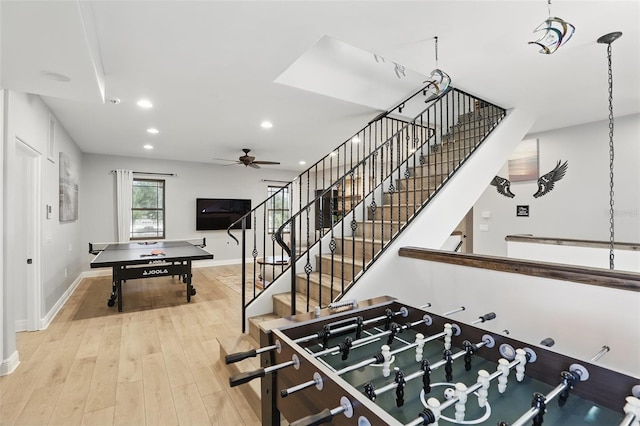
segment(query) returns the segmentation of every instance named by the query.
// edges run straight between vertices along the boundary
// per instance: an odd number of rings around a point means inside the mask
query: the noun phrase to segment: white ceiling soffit
[[[366,51],[331,37],[325,35],[299,58],[274,81],[274,82],[380,110],[389,110],[401,100],[406,98],[422,88],[427,77],[387,58]]]
[[[59,2],[3,1],[0,19],[2,68],[0,85],[4,88],[23,92],[84,102],[104,103],[104,75],[97,38],[94,28],[92,3],[79,1]]]

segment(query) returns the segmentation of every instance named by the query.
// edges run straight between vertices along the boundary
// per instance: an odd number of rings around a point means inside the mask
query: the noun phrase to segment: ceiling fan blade
[[[254,161],[253,163],[248,164],[248,166],[256,169],[260,169],[260,165],[259,167]]]
[[[253,161],[252,164],[256,164],[271,165],[279,165],[280,163],[281,162],[267,161]]]
[[[212,160],[219,161],[236,162],[239,160],[224,159],[222,158],[212,158]]]

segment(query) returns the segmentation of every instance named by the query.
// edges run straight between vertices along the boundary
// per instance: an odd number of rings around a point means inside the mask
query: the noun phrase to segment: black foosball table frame
[[[349,416],[334,415],[330,424],[341,425],[360,425],[359,419],[366,419],[372,425],[399,425],[403,424],[366,396],[361,389],[357,389],[297,343],[313,335],[322,336],[333,329],[340,330],[354,318],[370,318],[381,317],[402,309],[404,316],[392,319],[397,324],[417,323],[428,316],[430,324],[419,324],[414,327],[416,331],[428,335],[443,329],[446,324],[455,323],[460,332],[450,338],[453,346],[462,347],[470,341],[481,342],[489,334],[494,341],[494,345],[477,348],[474,355],[497,362],[503,355],[499,349],[505,345],[515,348],[535,347],[536,362],[527,364],[526,375],[551,386],[558,385],[560,373],[568,369],[570,365],[578,364],[588,369],[588,386],[579,384],[571,388],[571,394],[620,413],[620,418],[624,417],[623,406],[632,389],[640,387],[640,379],[611,370],[597,364],[559,354],[541,346],[519,341],[498,333],[491,333],[478,327],[402,304],[390,297],[380,297],[358,302],[357,307],[339,311],[327,309],[264,323],[261,330],[260,343],[262,348],[278,348],[273,350],[257,351],[261,360],[261,385],[262,425],[281,425],[281,415],[291,422],[321,413],[327,413],[329,408],[341,405],[341,399],[346,398],[351,404]],[[320,375],[323,389],[296,392],[283,399],[281,392]],[[277,368],[283,364],[287,365],[296,364],[289,368]],[[251,380],[246,375],[241,383]],[[351,331],[339,333],[346,337]]]

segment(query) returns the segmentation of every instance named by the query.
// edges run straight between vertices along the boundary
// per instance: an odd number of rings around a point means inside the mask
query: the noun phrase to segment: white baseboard
[[[15,323],[15,332],[29,331],[28,330],[28,320],[24,319],[25,320],[16,320]]]
[[[18,351],[16,350],[10,357],[3,361],[0,365],[0,376],[3,376],[12,373],[18,366],[20,364]]]
[[[69,298],[83,278],[83,273],[81,273],[73,282],[65,292],[58,300],[54,305],[49,311],[45,317],[40,320],[39,329],[42,330],[46,329]]]

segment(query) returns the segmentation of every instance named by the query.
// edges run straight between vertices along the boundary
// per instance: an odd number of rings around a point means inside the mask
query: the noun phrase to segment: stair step
[[[398,203],[397,197],[393,204],[386,204],[377,206],[375,210],[375,215],[371,208],[368,208],[368,219],[374,221],[379,222],[379,221],[395,223],[398,221],[405,222],[414,214],[416,209],[421,203],[417,204]]]
[[[383,206],[392,205],[404,205],[409,204],[411,209],[412,206],[416,207],[420,205],[429,198],[430,194],[435,191],[436,187],[420,189],[418,186],[416,189],[410,188],[400,190],[393,193],[385,193],[383,199]]]
[[[346,256],[338,255],[324,254],[321,256],[317,256],[318,264],[322,266],[322,271],[338,278],[343,278],[348,281],[352,281],[354,276],[358,274],[363,268],[363,264],[362,259],[356,259]]]
[[[326,306],[334,300],[332,299],[339,295],[342,289],[342,280],[338,277],[333,277],[330,275],[325,273],[321,274],[319,272],[315,271],[309,275],[309,285],[310,297],[314,300],[320,300],[319,294],[320,286],[322,286],[322,302],[321,306]],[[307,294],[307,275],[305,273],[297,275],[296,286],[298,292],[302,294]],[[344,285],[345,289],[351,281],[346,279]],[[331,289],[332,278],[333,279],[333,293]]]
[[[353,258],[359,259],[363,259],[368,262],[381,250],[383,242],[381,239],[370,240],[372,238],[352,237],[346,237],[343,239],[336,239],[337,246],[336,251],[341,254],[343,253]]]
[[[443,182],[447,175],[443,175],[425,174],[421,176],[419,174],[405,179],[398,179],[396,184],[398,191],[411,190],[420,190],[420,189],[433,191]],[[416,172],[420,172],[419,168]]]
[[[355,236],[360,237],[382,239],[386,241],[390,240],[392,236],[396,234],[402,224],[395,222],[376,220],[377,221],[368,220],[363,222],[358,222],[358,225],[355,231]]]
[[[233,364],[225,364],[224,360],[226,355],[240,352],[248,351],[259,347],[258,343],[250,336],[243,334],[238,337],[228,338],[217,338],[219,348],[220,358],[216,367],[222,376],[231,377],[243,372],[252,371],[260,368],[260,361],[259,356],[252,358],[248,358]],[[254,380],[234,388],[245,398],[248,404],[252,408],[259,420],[262,416],[261,409],[261,384],[260,380]]]
[[[424,176],[428,175],[439,176],[445,176],[451,173],[459,167],[460,161],[458,160],[449,161],[427,164],[422,166],[410,167],[409,170],[410,176]]]
[[[289,292],[273,295],[274,314],[283,318],[291,316],[291,296]],[[305,294],[297,293],[296,296],[296,313],[307,313],[307,298]],[[313,310],[315,306],[319,306],[319,302],[311,297],[309,303],[309,311]]]
[[[260,342],[260,327],[262,323],[275,319],[282,318],[273,313],[269,313],[263,315],[255,316],[248,319],[249,325],[249,334],[255,341]]]
[[[449,161],[457,160],[458,161],[465,158],[471,149],[471,146],[464,146],[456,144],[455,143],[455,147],[451,149],[445,149],[439,150],[425,154],[418,158],[416,162],[416,167],[420,166],[420,158],[422,158],[422,164],[437,164]],[[413,165],[411,161],[409,165]],[[444,144],[447,145],[454,145],[452,144]]]

